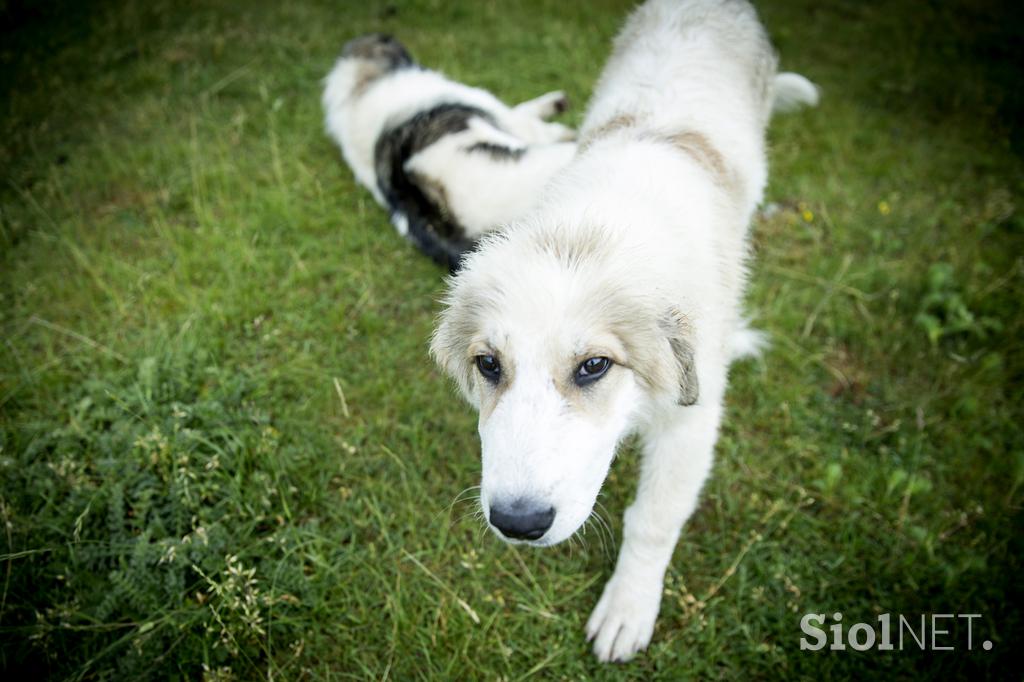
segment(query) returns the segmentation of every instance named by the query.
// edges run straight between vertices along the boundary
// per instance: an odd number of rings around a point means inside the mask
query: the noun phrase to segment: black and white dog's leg
[[[594,652],[600,661],[626,661],[649,645],[660,606],[664,575],[683,525],[695,509],[703,485],[710,471],[721,413],[720,400],[708,404],[677,408],[647,431],[637,497],[624,516],[624,537],[615,570],[587,624],[588,639],[594,640]]]
[[[568,99],[563,91],[558,90],[550,92],[533,99],[520,103],[514,107],[514,111],[530,116],[544,120],[567,110],[568,106]]]
[[[566,109],[569,102],[562,91],[553,91],[522,103],[511,109],[511,114],[505,124],[511,133],[519,137],[529,144],[547,144],[574,140],[577,132],[570,127],[554,122],[544,120]]]

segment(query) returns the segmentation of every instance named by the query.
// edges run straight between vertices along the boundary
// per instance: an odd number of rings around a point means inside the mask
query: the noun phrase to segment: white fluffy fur
[[[437,72],[420,67],[404,68],[381,76],[364,89],[355,86],[361,81],[360,59],[340,57],[327,78],[322,100],[327,131],[340,147],[344,157],[359,182],[370,190],[380,205],[389,208],[379,190],[374,165],[374,144],[385,129],[440,104],[462,104],[479,108],[492,116],[498,127],[477,117],[467,131],[446,136],[407,161],[406,168],[445,188],[449,210],[465,230],[465,237],[472,239],[530,210],[548,179],[569,162],[575,152],[574,131],[560,124],[544,121],[556,112],[565,95],[560,92],[551,92],[511,108],[485,90],[454,82]],[[491,143],[529,151],[517,161],[494,160],[486,154],[468,154],[464,151],[475,143]],[[395,223],[400,233],[404,225]]]
[[[431,346],[434,355],[480,412],[482,459],[481,503],[486,516],[497,501],[525,498],[557,510],[552,526],[532,545],[551,545],[572,536],[588,518],[619,443],[634,431],[643,441],[643,459],[637,497],[625,514],[624,536],[616,568],[586,626],[599,660],[626,660],[649,644],[660,605],[663,577],[682,527],[695,508],[712,463],[731,360],[757,351],[764,340],[747,328],[741,314],[750,221],[767,181],[764,131],[775,101],[813,103],[817,90],[796,74],[777,79],[775,55],[752,7],[742,0],[649,0],[627,20],[600,81],[581,130],[584,150],[550,184],[537,210],[499,234],[487,236],[453,282]],[[587,357],[610,357],[615,363],[606,375],[583,390],[566,381]],[[500,383],[485,381],[473,364],[478,355],[492,355],[502,363]],[[680,405],[688,384],[700,392],[694,405]]]

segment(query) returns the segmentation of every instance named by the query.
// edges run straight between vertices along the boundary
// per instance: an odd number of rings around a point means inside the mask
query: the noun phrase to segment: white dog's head
[[[492,528],[506,539],[547,546],[568,539],[589,517],[620,441],[660,402],[692,404],[698,395],[689,325],[642,280],[643,264],[631,263],[607,231],[592,228],[512,230],[486,239],[453,282],[430,349],[435,359],[455,379],[467,400],[478,408],[482,455],[481,506]]]

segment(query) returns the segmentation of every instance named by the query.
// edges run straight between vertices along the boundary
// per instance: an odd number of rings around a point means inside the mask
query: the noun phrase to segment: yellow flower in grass
[[[879,202],[877,207],[880,214],[886,216],[890,214],[891,208],[888,202],[884,200]]]
[[[797,207],[803,220],[808,223],[813,222],[814,218],[813,212],[811,211],[806,203],[802,201],[798,203]]]

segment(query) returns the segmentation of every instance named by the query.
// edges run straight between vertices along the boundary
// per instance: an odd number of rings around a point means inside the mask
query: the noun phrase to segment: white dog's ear
[[[699,384],[696,370],[692,328],[688,320],[677,311],[673,310],[662,321],[662,325],[667,335],[669,345],[675,358],[676,367],[679,386],[678,403],[684,406],[689,406],[695,404],[699,397]]]
[[[470,341],[476,331],[473,321],[463,306],[453,301],[441,314],[430,344],[431,355],[440,368],[454,380],[463,396],[472,406],[479,408],[479,398],[474,388],[474,367],[468,353]]]
[[[698,401],[699,391],[695,361],[695,349],[692,326],[684,315],[674,308],[660,313],[649,310],[643,310],[643,306],[621,304],[617,306],[606,305],[606,310],[614,310],[612,329],[624,345],[630,366],[644,384],[657,395],[684,406],[694,404]],[[612,295],[604,299],[609,302],[615,300]]]

